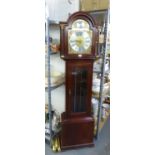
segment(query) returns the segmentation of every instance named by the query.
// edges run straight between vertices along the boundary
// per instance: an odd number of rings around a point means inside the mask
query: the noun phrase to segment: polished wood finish
[[[93,146],[93,133],[92,135],[94,128],[94,121],[92,117],[78,117],[80,118],[76,118],[66,119],[66,118],[62,120],[62,129],[63,129],[61,133],[61,148],[64,149],[74,148],[86,146]]]
[[[60,52],[61,58],[65,60],[66,62],[66,108],[64,114],[63,112],[61,116],[61,120],[62,130],[60,135],[61,143],[61,149],[67,149],[88,146],[93,146],[94,128],[94,121],[92,116],[91,115],[91,108],[92,86],[92,80],[93,66],[93,62],[97,57],[98,30],[92,17],[88,14],[84,12],[77,12],[70,16],[67,22],[61,22],[60,27],[60,35],[61,33],[60,40],[61,44],[60,45]],[[68,51],[68,32],[71,28],[72,23],[77,19],[81,19],[86,20],[89,24],[93,34],[92,41],[91,51],[90,54],[82,54],[82,57],[78,57],[78,54],[69,54]],[[78,108],[74,108],[75,103]],[[80,111],[76,111],[79,107]],[[75,80],[76,82],[76,89],[75,88]],[[79,77],[82,75],[82,78]],[[73,92],[76,90],[78,91]],[[82,107],[81,105],[82,102]]]
[[[66,104],[67,102],[66,107],[66,111],[68,119],[69,118],[83,116],[83,117],[87,116],[91,116],[91,102],[92,90],[91,92],[92,85],[92,81],[93,65],[93,61],[87,60],[79,60],[77,61],[73,60],[69,60],[67,61],[66,62]],[[75,67],[80,69],[84,68],[88,71],[88,75],[86,80],[88,92],[87,93],[86,99],[87,97],[86,104],[86,111],[81,113],[73,113],[72,110],[72,102],[69,91],[71,91],[71,93],[73,93],[72,88],[74,84],[74,81],[72,77],[73,77],[71,73],[72,71]]]

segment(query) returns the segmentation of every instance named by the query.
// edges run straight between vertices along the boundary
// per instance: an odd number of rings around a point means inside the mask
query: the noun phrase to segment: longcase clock
[[[61,122],[62,126],[61,137],[60,135],[61,141],[61,148],[66,149],[87,146],[93,146],[94,121],[91,112],[92,83],[93,62],[97,57],[98,30],[92,17],[88,14],[84,12],[76,12],[70,16],[67,22],[60,22],[60,37],[61,41],[60,50],[60,54],[61,58],[65,60],[66,64],[66,74],[65,78],[66,86],[66,108],[64,113],[62,113],[62,118]]]

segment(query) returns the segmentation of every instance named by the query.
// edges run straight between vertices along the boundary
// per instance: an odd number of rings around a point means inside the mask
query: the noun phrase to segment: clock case
[[[67,149],[88,146],[94,146],[93,140],[94,134],[94,120],[92,116],[91,108],[92,86],[93,63],[98,56],[97,50],[98,38],[98,30],[94,20],[90,15],[84,12],[76,12],[70,16],[67,22],[60,22],[60,38],[61,42],[60,49],[60,57],[66,61],[66,74],[65,78],[66,86],[66,107],[65,111],[61,116],[61,123],[62,129],[60,134],[61,150]],[[71,28],[72,23],[78,19],[82,19],[88,22],[92,31],[93,36],[92,37],[92,43],[91,50],[90,54],[84,54],[80,57],[76,54],[68,54],[68,32]],[[76,108],[73,106],[75,99],[77,104]],[[80,106],[79,97],[82,101]],[[77,82],[75,85],[75,81]]]

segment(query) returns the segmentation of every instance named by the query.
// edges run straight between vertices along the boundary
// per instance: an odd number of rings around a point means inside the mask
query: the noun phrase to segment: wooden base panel
[[[61,140],[61,148],[62,150],[75,148],[91,146],[94,146],[93,141],[94,133],[93,135],[94,126],[94,122],[93,118],[89,117],[84,117],[86,118],[67,119],[62,121],[62,129],[60,138]]]

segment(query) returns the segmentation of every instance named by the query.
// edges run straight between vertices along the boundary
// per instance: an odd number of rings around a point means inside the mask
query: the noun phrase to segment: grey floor
[[[96,147],[90,147],[82,148],[78,149],[70,150],[65,151],[56,153],[51,150],[48,144],[45,144],[45,155],[110,155],[110,117],[109,117],[106,123],[100,133],[99,136],[98,140],[94,140],[95,146]]]

